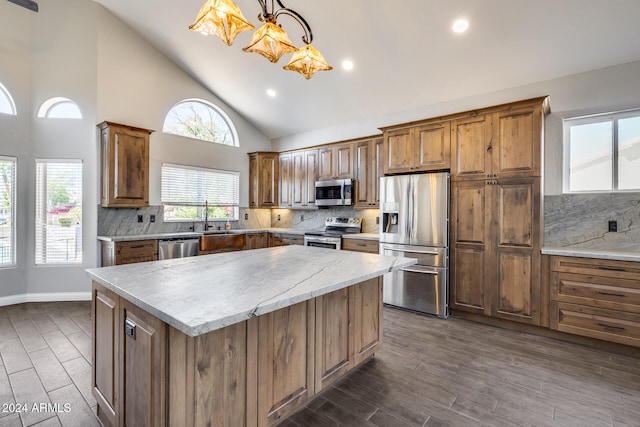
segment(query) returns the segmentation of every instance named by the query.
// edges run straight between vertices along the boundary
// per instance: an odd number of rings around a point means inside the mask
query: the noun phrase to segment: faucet
[[[209,229],[208,220],[208,201],[205,201],[205,210],[204,227],[203,226],[204,231],[207,231]]]

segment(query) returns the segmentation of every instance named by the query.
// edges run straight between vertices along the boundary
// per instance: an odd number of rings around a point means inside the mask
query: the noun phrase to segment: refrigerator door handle
[[[413,182],[410,176],[407,187],[408,192],[407,193],[407,202],[406,225],[407,230],[406,235],[409,239],[409,242],[411,242],[413,227],[413,195],[412,190],[413,192],[412,184]]]
[[[440,273],[436,271],[424,270],[417,269],[411,268],[402,268],[399,270],[403,271],[417,273],[424,274],[437,275]]]
[[[410,253],[415,253],[429,255],[438,255],[441,253],[434,251],[427,251],[413,250],[409,250],[385,247],[385,249],[392,250],[397,252]]]

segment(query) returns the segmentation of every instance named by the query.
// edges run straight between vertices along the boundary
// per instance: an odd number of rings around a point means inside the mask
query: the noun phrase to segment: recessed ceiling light
[[[452,30],[457,33],[463,33],[467,31],[469,27],[469,23],[468,20],[464,19],[459,19],[454,22],[452,26]]]
[[[267,89],[266,93],[267,93],[268,96],[272,97],[276,97],[277,94],[275,90],[273,89]]]
[[[353,69],[354,65],[352,61],[350,60],[344,60],[342,63],[342,65],[343,69],[348,71]]]

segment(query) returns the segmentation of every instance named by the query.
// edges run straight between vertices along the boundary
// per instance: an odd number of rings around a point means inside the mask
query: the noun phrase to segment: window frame
[[[80,120],[83,118],[82,113],[77,103],[70,99],[63,97],[53,97],[44,101],[41,105],[38,111],[37,116],[38,118],[55,119],[61,119]],[[78,116],[69,116],[65,117],[57,116],[51,116],[51,112],[55,112],[55,109],[64,104],[69,104],[74,107],[77,112]]]
[[[62,159],[48,158],[35,158],[35,183],[34,240],[34,260],[35,266],[40,267],[73,266],[83,265],[84,259],[83,230],[84,232],[84,214],[82,216],[84,200],[84,160],[79,158],[66,158]],[[40,180],[38,174],[38,164],[52,164],[54,163],[59,164],[79,164],[81,168],[80,173],[80,194],[81,198],[80,205],[80,222],[79,226],[80,230],[79,242],[80,248],[80,260],[77,259],[77,255],[78,239],[74,240],[75,244],[76,255],[73,261],[66,260],[64,261],[50,261],[46,255],[42,262],[39,262],[40,257],[37,252],[42,249],[41,242],[39,246],[39,232],[38,228],[42,226],[40,222],[40,216],[37,209],[41,207],[41,203],[38,199],[39,195],[39,186]],[[45,215],[45,232],[49,224],[46,223],[47,215]],[[47,246],[45,238],[44,244],[46,250]]]
[[[16,203],[17,199],[16,195],[17,189],[17,167],[18,161],[17,157],[0,155],[0,161],[12,163],[12,182],[11,189],[12,193],[10,203],[11,211],[11,215],[10,219],[11,223],[11,243],[10,241],[11,249],[11,259],[9,263],[4,263],[0,262],[0,269],[15,268],[17,264],[16,257],[17,250],[16,245],[17,240],[16,237]]]
[[[208,203],[209,210],[218,207],[229,207],[233,208],[233,216],[230,218],[223,218],[208,216],[208,222],[238,221],[239,219],[240,198],[239,194],[240,190],[240,172],[234,171],[211,168],[196,166],[185,165],[163,162],[161,166],[161,203],[163,206],[188,207],[197,207],[196,211],[197,217],[193,218],[167,218],[165,209],[163,213],[163,220],[166,222],[201,222],[205,220],[205,200],[196,200],[192,203],[180,203],[165,200],[164,188],[163,183],[164,179],[165,167],[197,171],[206,173],[230,175],[236,177],[237,188],[234,189],[234,194],[237,202],[224,204]]]
[[[15,103],[11,94],[7,88],[0,81],[0,93],[8,100],[9,106],[11,110],[10,112],[0,112],[0,114],[5,114],[14,116],[17,115],[17,111]]]
[[[563,118],[563,132],[562,147],[563,151],[562,172],[563,194],[579,194],[600,193],[604,194],[613,193],[629,193],[640,192],[640,187],[635,189],[619,189],[619,155],[618,122],[623,119],[636,117],[640,117],[640,108],[635,108],[617,111],[580,116]],[[610,121],[612,126],[611,151],[611,159],[612,163],[611,172],[612,188],[605,190],[571,190],[570,171],[570,131],[572,126],[575,126],[607,122]]]
[[[237,148],[240,147],[239,140],[236,128],[229,116],[219,107],[213,103],[203,99],[197,98],[190,98],[179,101],[170,108],[165,116],[163,123],[162,132],[169,135],[173,135],[206,142],[228,147],[233,147]],[[173,133],[164,129],[170,114],[172,114],[173,110],[182,104],[186,104],[187,103],[199,103],[213,110],[213,112],[220,116],[227,126],[231,134],[232,144],[225,144],[221,142],[204,139],[202,139],[179,133]]]

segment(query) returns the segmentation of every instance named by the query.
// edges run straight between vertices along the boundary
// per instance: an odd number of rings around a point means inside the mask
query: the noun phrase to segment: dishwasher
[[[199,242],[199,238],[178,239],[167,239],[159,240],[158,245],[158,260],[180,258],[194,256],[198,255]]]

